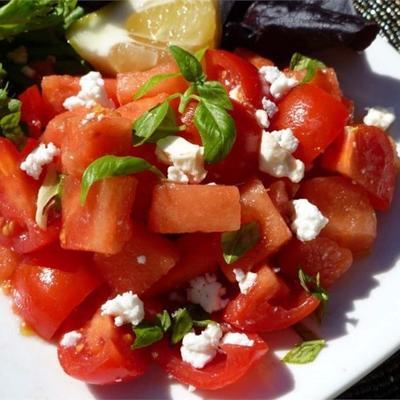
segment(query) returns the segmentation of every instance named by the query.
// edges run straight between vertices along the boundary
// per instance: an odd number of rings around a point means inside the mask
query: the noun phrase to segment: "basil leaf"
[[[84,172],[81,185],[81,195],[80,199],[82,204],[84,204],[86,200],[90,188],[95,182],[109,177],[118,176],[125,176],[145,171],[149,171],[163,177],[162,172],[142,158],[133,157],[127,156],[123,157],[119,157],[111,155],[107,155],[102,157],[101,157],[91,163]]]
[[[233,118],[222,108],[211,103],[203,99],[202,98],[196,109],[194,116],[194,122],[200,134],[205,151],[204,158],[207,163],[216,163],[224,159],[230,152],[236,140],[236,132]]]
[[[185,308],[181,308],[174,312],[172,316],[173,316],[172,331],[171,340],[173,344],[176,344],[182,340],[185,335],[192,330],[193,326],[193,321],[187,309]]]
[[[309,275],[300,268],[299,267],[298,274],[298,278],[300,284],[306,292],[311,293],[315,297],[322,302],[326,303],[329,298],[328,292],[320,284],[320,275],[319,271],[315,277]]]
[[[193,326],[200,328],[206,328],[210,323],[214,323],[215,322],[210,319],[210,314],[207,313],[200,305],[194,304],[189,304],[186,308],[190,315],[193,321]]]
[[[193,84],[191,84],[186,90],[181,97],[179,106],[178,111],[182,114],[185,110],[187,106],[187,105],[191,99],[191,96],[195,93],[196,89],[195,85]]]
[[[133,98],[135,100],[137,100],[144,96],[149,91],[160,83],[168,79],[180,76],[182,74],[178,73],[165,73],[167,74],[162,74],[156,75],[152,77],[141,86],[135,94]]]
[[[138,146],[146,142],[149,143],[154,143],[164,137],[172,134],[178,131],[179,129],[176,124],[174,112],[167,101],[164,101],[163,103],[148,111],[136,120],[133,126],[134,132],[134,145]]]
[[[21,114],[18,110],[18,112],[13,112],[8,114],[4,116],[0,119],[0,130],[2,135],[13,142],[19,147],[22,147],[26,141],[26,137],[20,125],[20,120]]]
[[[289,68],[295,71],[302,70],[306,69],[306,73],[302,81],[304,83],[311,81],[315,74],[317,70],[326,67],[321,61],[314,59],[310,58],[299,53],[294,53],[291,59]]]
[[[315,360],[318,355],[322,349],[326,344],[325,340],[313,340],[311,341],[306,341],[299,344],[293,347],[285,356],[282,361],[286,363],[298,364],[302,364],[309,363]]]
[[[162,330],[159,326],[155,325],[151,325],[145,322],[143,322],[133,328],[135,335],[135,340],[132,346],[132,349],[136,349],[143,348],[149,346],[158,341],[162,339],[164,335]]]
[[[208,49],[207,46],[206,48],[198,49],[200,50],[196,51],[194,55],[196,59],[197,59],[200,63],[204,57],[205,54]]]
[[[203,73],[202,67],[200,63],[197,58],[188,52],[181,48],[177,46],[168,46],[171,53],[179,67],[182,74],[187,81],[192,82],[197,82],[204,81],[205,77]]]
[[[202,84],[197,85],[197,90],[201,98],[207,101],[212,104],[230,110],[232,110],[233,107],[225,88],[220,82],[216,81],[207,81]]]
[[[164,332],[166,332],[170,329],[172,324],[170,316],[168,312],[169,311],[163,310],[163,312],[158,314],[157,314],[156,318],[158,322],[159,325]]]
[[[227,264],[231,264],[235,262],[248,251],[256,245],[260,239],[260,233],[259,224],[256,222],[251,222],[243,225],[238,231],[230,232],[226,232],[222,234],[221,239],[221,243],[223,251],[223,255],[224,259]]]

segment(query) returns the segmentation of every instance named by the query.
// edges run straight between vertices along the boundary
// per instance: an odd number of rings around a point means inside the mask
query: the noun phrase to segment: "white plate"
[[[351,270],[333,289],[326,319],[321,330],[321,335],[328,340],[328,345],[313,364],[298,366],[283,365],[279,360],[286,350],[296,342],[296,336],[291,332],[268,335],[269,342],[273,350],[261,365],[255,369],[241,382],[221,391],[188,393],[185,387],[171,383],[165,375],[155,367],[145,376],[131,383],[107,387],[87,386],[65,375],[58,363],[55,348],[33,337],[23,337],[18,334],[18,322],[10,310],[9,300],[0,295],[1,326],[0,331],[0,398],[5,400],[30,399],[71,399],[75,400],[104,399],[187,399],[205,397],[216,399],[246,398],[251,399],[320,399],[331,398],[340,393],[400,348],[400,325],[399,321],[400,299],[399,293],[400,271],[400,207],[400,193],[397,189],[392,211],[379,217],[379,230],[377,242],[371,255],[355,263]],[[358,55],[347,51],[329,52],[321,58],[336,67],[345,93],[355,100],[358,113],[364,114],[364,107],[377,105],[394,108],[400,119],[400,55],[382,39],[378,38],[366,53]],[[396,122],[392,130],[398,141],[400,124]]]

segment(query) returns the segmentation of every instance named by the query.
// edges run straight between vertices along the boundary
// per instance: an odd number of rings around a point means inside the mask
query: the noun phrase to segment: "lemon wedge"
[[[67,38],[78,54],[102,72],[108,74],[113,74],[120,72],[140,71],[148,69],[169,58],[167,46],[173,44],[192,52],[205,47],[215,47],[218,42],[220,30],[218,2],[214,0],[124,0],[105,6],[99,10],[86,15],[74,23],[67,32]]]

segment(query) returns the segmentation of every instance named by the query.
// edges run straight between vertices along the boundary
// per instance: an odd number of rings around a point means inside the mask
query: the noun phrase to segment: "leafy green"
[[[187,105],[191,99],[193,94],[196,92],[196,86],[193,84],[191,84],[186,90],[183,94],[180,99],[180,102],[178,110],[182,114],[185,110],[187,106]]]
[[[171,340],[173,344],[176,344],[182,340],[185,335],[192,330],[193,326],[193,321],[190,314],[186,308],[181,308],[176,311],[172,314],[173,318],[172,327],[172,331]]]
[[[194,122],[200,134],[205,151],[204,152],[204,158],[207,163],[216,163],[224,159],[230,152],[236,140],[236,132],[233,118],[222,108],[203,99],[201,99],[196,109],[194,116]]]
[[[177,77],[181,75],[180,73],[165,73],[167,74],[162,74],[156,75],[152,77],[141,86],[134,96],[134,100],[137,100],[144,96],[149,91],[160,83],[171,78]]]
[[[320,340],[305,341],[295,346],[284,356],[283,360],[285,363],[300,364],[310,363],[310,362],[314,361],[322,349],[326,344],[325,340],[320,339]]]
[[[231,264],[235,262],[248,251],[256,245],[260,239],[260,233],[259,224],[256,222],[251,222],[241,226],[240,230],[232,232],[226,232],[222,234],[221,238],[221,242],[223,253],[224,260],[227,264]]]
[[[157,314],[156,318],[158,323],[158,324],[164,332],[166,332],[170,329],[172,324],[170,315],[169,315],[168,311],[164,310],[163,309],[162,313]]]
[[[190,82],[200,82],[206,80],[200,63],[196,57],[183,49],[177,46],[168,46],[171,53],[179,67],[182,74],[185,79]]]
[[[327,302],[329,298],[328,292],[320,284],[320,273],[318,272],[315,277],[309,275],[300,268],[299,267],[298,273],[298,277],[300,284],[306,292],[310,293],[319,300],[323,302]]]
[[[137,349],[147,347],[163,338],[163,331],[160,327],[156,325],[152,325],[146,322],[142,322],[133,328],[135,335],[135,340],[132,346],[132,349]]]
[[[201,62],[204,57],[204,56],[208,49],[206,46],[205,48],[199,49],[194,55],[196,59],[200,62]]]
[[[302,81],[304,83],[311,81],[318,69],[325,68],[325,64],[318,60],[310,58],[299,53],[294,53],[291,59],[290,64],[290,69],[295,71],[302,70],[306,70],[306,73]]]
[[[133,126],[134,132],[134,144],[138,146],[146,142],[149,143],[154,143],[162,138],[177,132],[180,128],[176,125],[176,121],[173,109],[169,105],[168,101],[164,101],[164,102],[148,111],[136,120]]]
[[[233,107],[231,102],[224,87],[220,82],[216,81],[207,81],[202,84],[197,85],[197,90],[201,98],[212,104],[231,111]]]
[[[163,176],[161,172],[155,167],[142,158],[128,156],[120,157],[109,155],[101,157],[91,163],[84,172],[81,185],[81,203],[84,204],[86,200],[90,188],[95,182],[109,177],[118,176],[125,176],[145,171],[149,171],[154,173],[159,176]]]

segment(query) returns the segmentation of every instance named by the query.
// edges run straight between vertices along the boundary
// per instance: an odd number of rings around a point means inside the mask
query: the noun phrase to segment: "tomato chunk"
[[[225,263],[221,256],[221,268],[230,281],[235,281],[235,277],[233,273],[233,268],[240,268],[246,271],[250,270],[257,264],[278,251],[285,243],[289,241],[292,235],[284,220],[272,202],[265,188],[259,180],[252,180],[240,188],[241,198],[241,223],[244,224],[254,221],[259,221],[261,237],[260,241],[250,250],[241,257],[235,262],[229,265]]]
[[[43,339],[50,339],[55,333],[61,324],[76,307],[96,288],[101,284],[101,280],[92,269],[90,258],[78,253],[61,250],[54,246],[46,249],[33,255],[18,266],[13,275],[12,282],[12,298],[17,312]]]
[[[143,72],[139,72],[119,73],[117,76],[117,96],[120,104],[122,105],[132,102],[133,97],[140,87],[152,77],[161,74],[172,74],[180,72],[177,66],[174,62],[169,62],[162,64]],[[188,85],[182,76],[172,77],[161,82],[146,93],[144,97],[151,97],[163,92],[168,94],[172,94],[185,91]]]
[[[131,240],[129,240],[119,253],[114,255],[109,255],[95,254],[95,262],[98,270],[113,289],[117,292],[124,292],[130,290],[138,294],[141,294],[152,285],[164,276],[177,262],[179,258],[179,254],[173,242],[166,239],[159,235],[146,231],[145,227],[138,225],[134,225]]]
[[[216,271],[218,267],[218,255],[220,244],[219,235],[215,234],[194,233],[184,235],[176,241],[181,257],[178,263],[161,279],[154,284],[149,290],[147,294],[151,295],[163,293],[185,286],[192,279],[200,275],[207,273],[211,273]]]
[[[106,115],[103,119],[90,121],[89,123],[82,124],[83,115],[66,119],[66,126],[65,136],[62,143],[61,154],[61,159],[63,172],[77,177],[81,176],[88,165],[95,160],[103,155],[110,154],[124,156],[129,154],[132,139],[131,122],[127,119],[118,116],[114,115]]]
[[[356,182],[368,192],[372,204],[376,209],[384,211],[390,207],[394,193],[396,170],[394,153],[388,135],[380,129],[375,127],[363,125],[356,126],[347,128],[344,135],[336,141],[323,157],[322,165],[326,168],[344,175]]]
[[[60,236],[61,246],[66,249],[90,251],[108,254],[117,254],[132,235],[130,216],[134,200],[137,181],[134,177],[115,177],[102,180],[92,186],[84,205],[80,203],[81,183],[79,179],[67,176],[64,181],[62,204],[62,231]]]
[[[163,184],[158,186],[154,189],[152,202],[149,214],[149,226],[152,231],[162,233],[218,232],[238,230],[240,226],[240,213],[239,192],[237,188],[233,186],[211,185],[193,185]]]
[[[236,54],[250,62],[254,66],[259,69],[264,66],[275,66],[274,62],[269,59],[265,58],[254,52],[248,49],[242,48],[236,48],[235,51]]]
[[[220,351],[217,355],[214,360],[201,369],[196,369],[189,364],[183,361],[179,352],[179,346],[171,347],[165,339],[154,346],[155,361],[169,374],[182,383],[188,385],[192,385],[200,389],[215,390],[230,385],[237,381],[259,361],[268,352],[268,346],[258,335],[250,334],[248,338],[254,341],[254,345],[250,347],[226,344],[220,345]]]
[[[298,277],[298,271],[301,267],[308,275],[315,276],[320,272],[321,285],[325,288],[330,286],[344,274],[349,269],[352,264],[353,260],[352,254],[350,250],[339,246],[336,242],[328,238],[323,237],[319,237],[311,241],[303,242],[294,239],[284,248],[279,257],[279,262],[282,272],[295,281]]]
[[[274,118],[272,127],[277,130],[291,128],[296,137],[299,139],[299,147],[293,155],[307,163],[311,162],[327,148],[338,136],[342,134],[348,118],[348,112],[345,106],[338,99],[316,86],[311,84],[304,84],[296,87],[287,94],[279,103],[279,110]]]
[[[137,120],[142,114],[161,103],[168,97],[168,93],[160,93],[152,97],[141,98],[141,99],[127,103],[116,110],[121,116],[133,122]]]
[[[0,283],[5,280],[9,279],[18,265],[20,261],[19,255],[6,247],[0,246]]]
[[[257,277],[256,281],[247,294],[240,294],[228,303],[223,315],[224,321],[234,326],[238,329],[248,332],[266,332],[284,329],[298,322],[306,317],[314,311],[319,306],[319,301],[313,296],[307,293],[299,287],[295,286],[289,289],[285,283],[275,275],[273,271],[267,266],[263,266],[257,273]]]
[[[83,328],[78,331],[81,335],[75,346],[63,346],[60,342],[57,348],[59,361],[62,367],[67,374],[75,378],[90,384],[108,384],[131,380],[143,374],[147,369],[150,359],[147,349],[132,350],[130,346],[133,342],[133,333],[122,327],[117,328],[109,316],[101,316],[98,312]]]
[[[307,199],[318,207],[323,214],[330,220],[321,233],[321,236],[327,237],[337,242],[340,246],[348,248],[355,253],[362,253],[368,251],[372,246],[377,235],[377,222],[375,212],[370,203],[367,196],[364,191],[350,181],[343,177],[322,177],[308,180],[302,183],[298,196]]]

